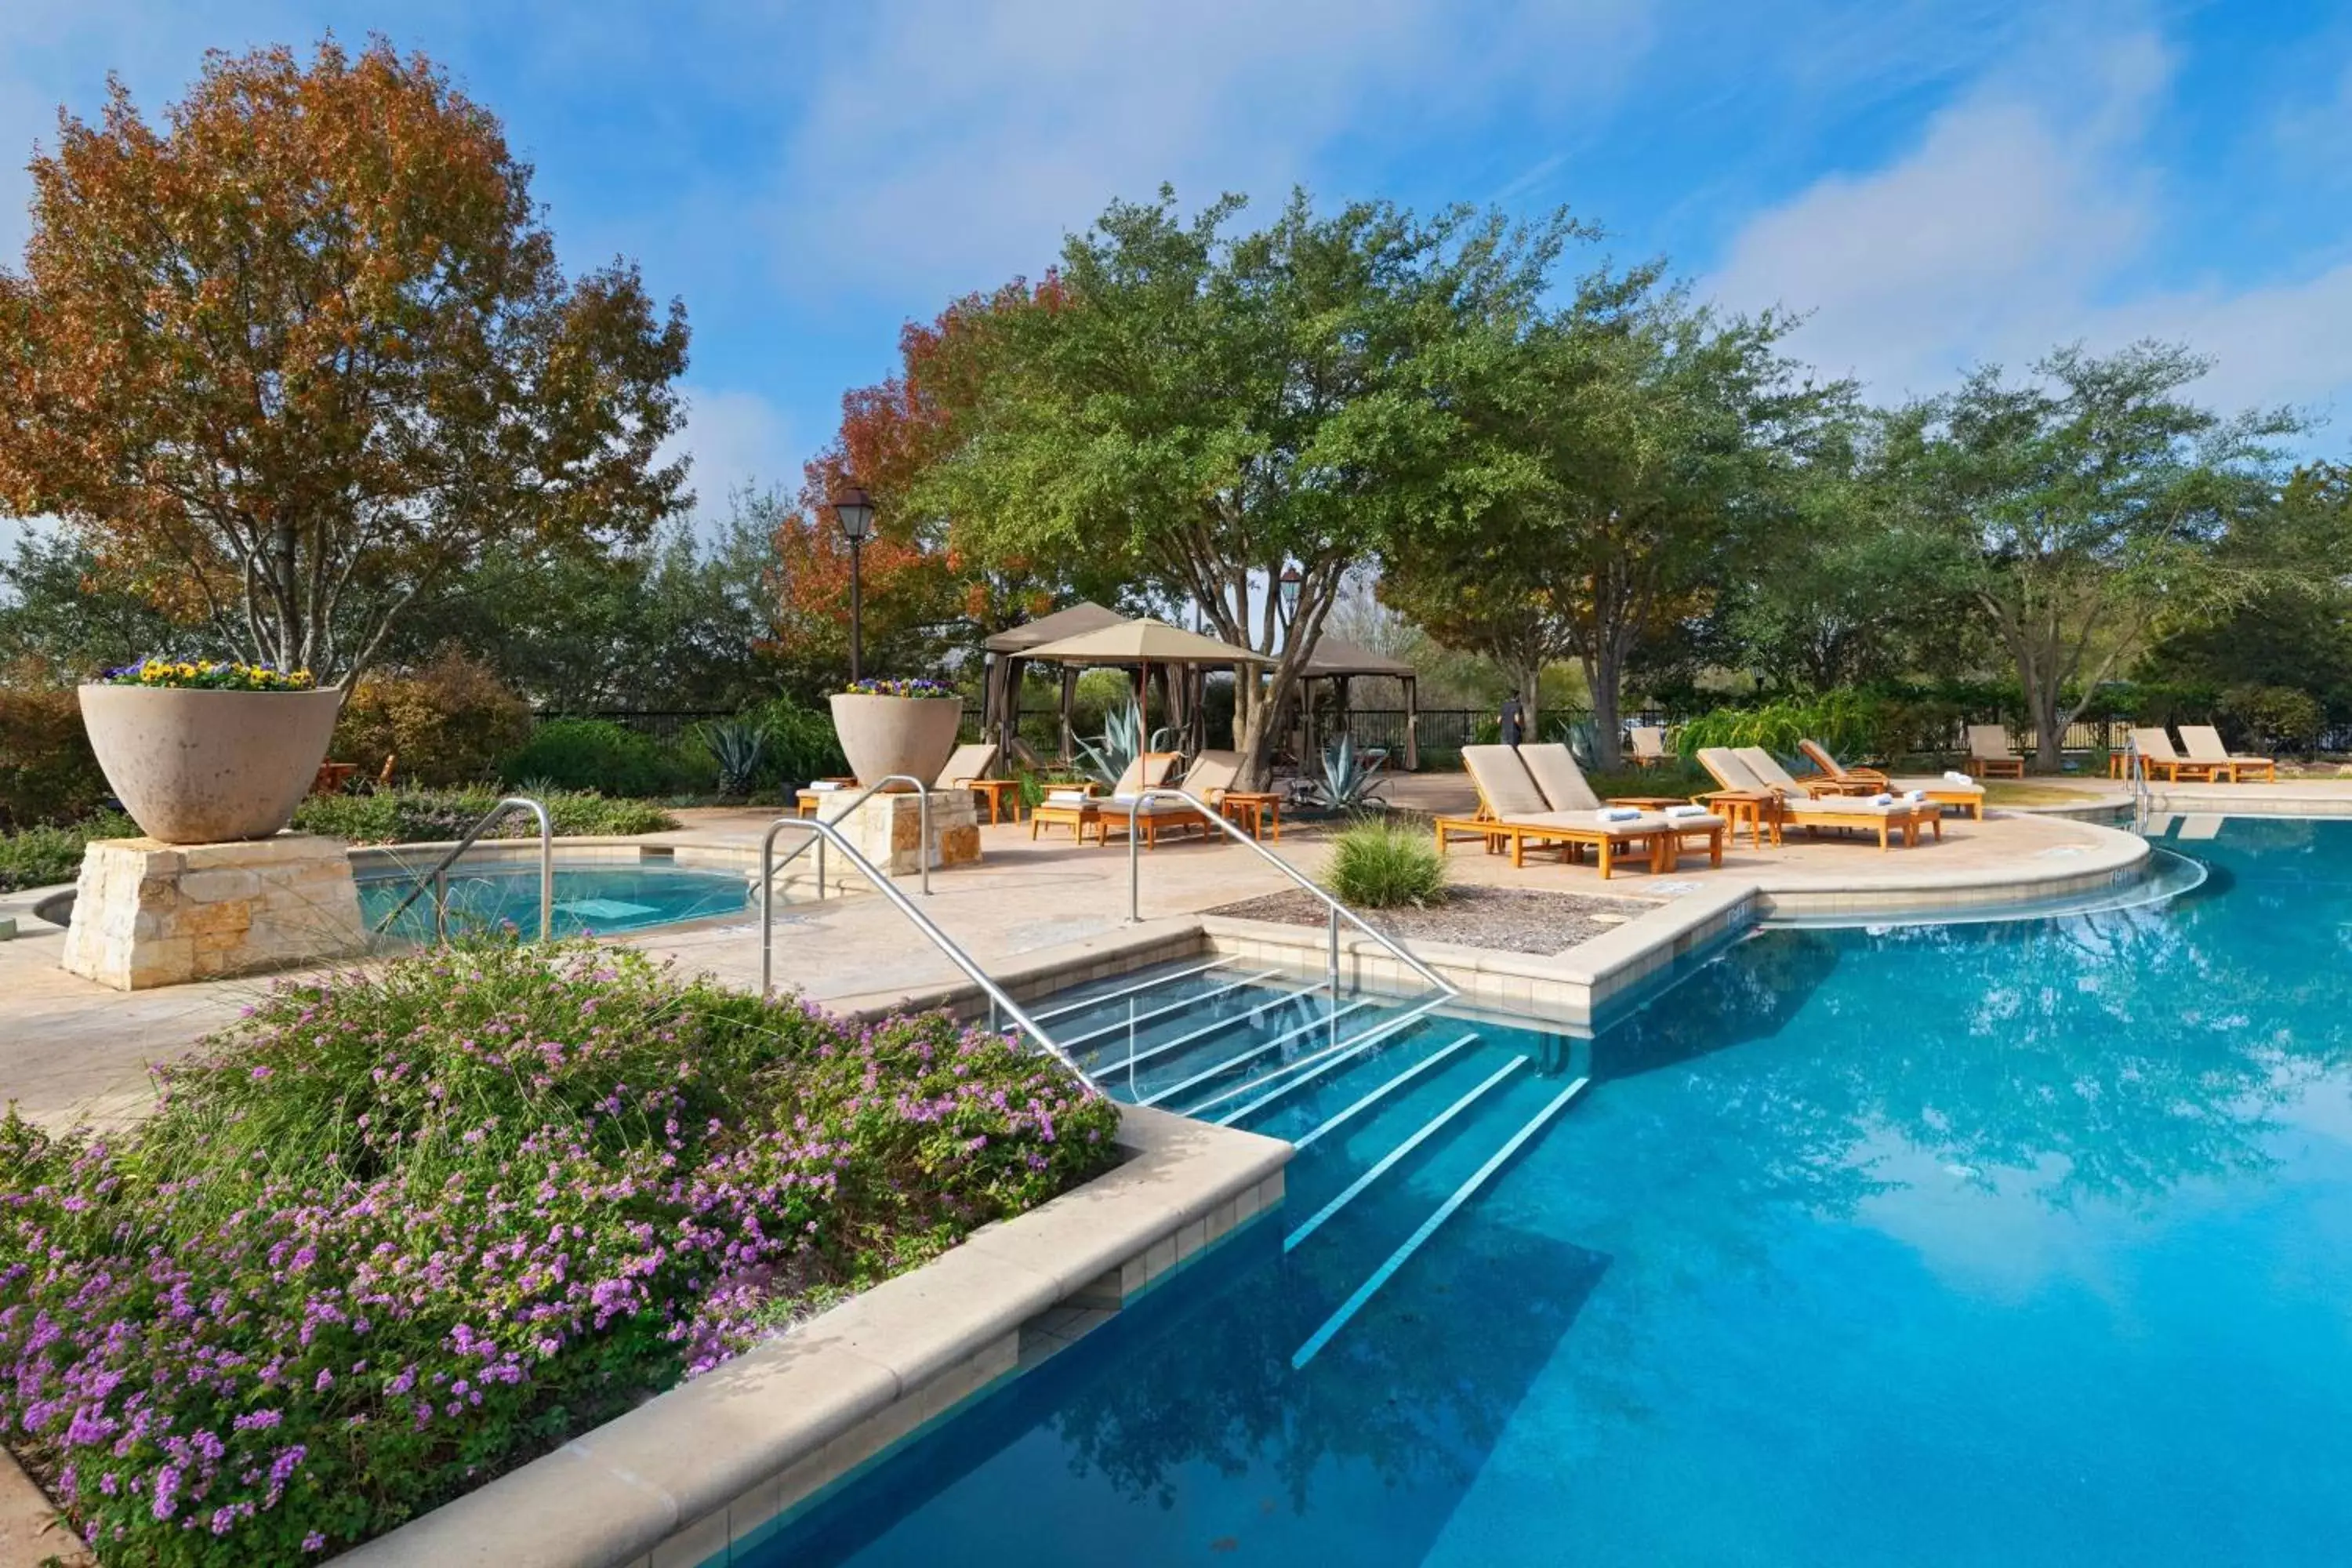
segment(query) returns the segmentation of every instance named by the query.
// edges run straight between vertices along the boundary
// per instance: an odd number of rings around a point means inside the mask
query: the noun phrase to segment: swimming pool
[[[606,934],[743,912],[751,908],[750,879],[743,872],[647,862],[565,865],[559,857],[554,872],[553,921],[556,935]],[[539,918],[539,869],[536,861],[501,860],[453,868],[448,880],[448,908],[451,931],[495,931],[510,925],[527,935],[536,935]],[[423,866],[394,875],[362,874],[356,881],[362,917],[372,930],[405,895]],[[429,894],[405,910],[389,934],[413,941],[431,941],[435,931]]]
[[[2352,823],[2235,819],[2187,849],[2211,868],[2205,886],[2168,906],[1998,925],[1759,931],[1591,1042],[1428,1017],[1241,1122],[1303,1139],[1284,1206],[1065,1351],[823,1499],[743,1564],[1062,1563],[2247,1563],[2336,1559],[2352,1521]],[[1094,1042],[1132,1055],[1260,999],[1238,990]],[[1432,1230],[1431,1218],[1580,1077],[1590,1081]],[[1140,1059],[1128,1093],[1142,1099],[1182,1081],[1184,1046]]]

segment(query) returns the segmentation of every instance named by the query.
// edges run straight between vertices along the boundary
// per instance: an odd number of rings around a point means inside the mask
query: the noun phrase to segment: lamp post
[[[1278,578],[1277,594],[1281,620],[1286,627],[1294,622],[1304,577],[1294,563],[1285,567]]]
[[[869,495],[863,488],[852,487],[844,489],[830,504],[851,551],[850,630],[849,677],[853,684],[862,679],[862,590],[861,560],[862,544],[870,537],[874,510]]]

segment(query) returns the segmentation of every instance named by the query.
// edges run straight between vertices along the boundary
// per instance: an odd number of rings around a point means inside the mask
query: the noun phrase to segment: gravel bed
[[[1356,911],[1368,922],[1386,934],[1407,942],[1423,941],[1544,955],[1559,953],[1657,905],[1654,901],[1476,886],[1457,886],[1444,903],[1429,907]],[[1217,907],[1209,914],[1313,927],[1326,925],[1327,908],[1304,890],[1292,890]]]

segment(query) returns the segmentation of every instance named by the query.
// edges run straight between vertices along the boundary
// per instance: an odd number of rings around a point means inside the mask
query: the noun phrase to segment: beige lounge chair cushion
[[[2170,737],[2165,730],[2156,727],[2134,727],[2128,731],[2133,744],[2142,757],[2159,762],[2174,762],[2185,760],[2174,749]]]
[[[1176,752],[1160,752],[1139,753],[1121,773],[1114,787],[1113,795],[1133,796],[1140,794],[1143,789],[1163,786],[1179,758]]]
[[[1650,726],[1635,726],[1630,731],[1633,753],[1638,758],[1663,758],[1665,754],[1664,728]]]
[[[1728,747],[1703,747],[1696,752],[1696,758],[1723,790],[1767,795],[1775,793]]]
[[[1734,755],[1770,790],[1793,797],[1804,798],[1808,793],[1768,750],[1759,746],[1734,748]]]
[[[1463,754],[1465,766],[1488,807],[1498,819],[1512,820],[1543,815],[1551,809],[1515,748],[1496,744],[1465,746]]]
[[[1204,751],[1198,755],[1183,778],[1181,786],[1188,794],[1213,805],[1217,795],[1233,788],[1241,766],[1238,753],[1232,751]]]
[[[958,746],[933,782],[933,788],[949,789],[969,781],[985,778],[995,764],[1000,748],[995,743],[975,742]]]
[[[2209,725],[2183,725],[2179,728],[2189,759],[2200,762],[2231,762],[2270,763],[2274,760],[2265,756],[2232,752],[2229,751],[2215,727]]]
[[[1560,742],[1522,745],[1518,750],[1519,758],[1550,810],[1563,812],[1600,810],[1602,805],[1580,772],[1568,746]]]
[[[1885,803],[1875,803],[1863,797],[1843,797],[1821,800],[1790,797],[1783,800],[1783,808],[1789,816],[1800,818],[1809,816],[1851,815],[1856,814],[1898,817],[1937,811],[1937,804],[1931,801],[1913,802],[1898,799]]]
[[[1973,724],[1966,727],[1970,756],[1987,760],[2018,760],[2005,727],[1996,724]]]

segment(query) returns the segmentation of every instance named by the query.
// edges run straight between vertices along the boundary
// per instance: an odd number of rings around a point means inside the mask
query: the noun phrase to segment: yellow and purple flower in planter
[[[954,689],[943,683],[921,678],[896,679],[873,678],[859,680],[844,686],[842,695],[934,699],[959,699],[961,694]]]
[[[172,689],[246,691],[306,691],[315,689],[316,681],[308,668],[287,672],[262,666],[229,661],[196,662],[151,659],[110,669],[100,678],[100,684]]]

